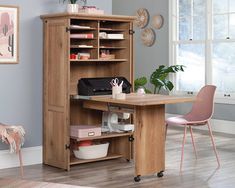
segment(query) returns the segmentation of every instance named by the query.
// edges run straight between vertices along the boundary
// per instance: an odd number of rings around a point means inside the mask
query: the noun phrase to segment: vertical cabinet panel
[[[68,125],[68,106],[69,102],[68,89],[69,66],[68,59],[68,34],[65,30],[69,22],[65,19],[60,19],[58,20],[45,20],[44,23],[44,144],[43,142],[44,157],[43,161],[46,164],[61,168],[68,169],[69,157],[69,150],[66,150],[65,145],[69,144]]]
[[[66,52],[67,44],[66,39],[67,34],[65,30],[65,23],[63,22],[56,22],[54,23],[48,22],[48,55],[48,72],[47,70],[48,78],[48,101],[49,105],[53,105],[62,107],[65,106],[66,85],[67,79],[66,80],[67,70],[67,56]]]

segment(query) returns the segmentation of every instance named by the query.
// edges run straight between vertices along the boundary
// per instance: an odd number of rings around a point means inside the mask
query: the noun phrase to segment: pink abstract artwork
[[[0,6],[0,63],[17,63],[18,61],[18,48],[17,50],[18,42],[18,7],[12,7]]]

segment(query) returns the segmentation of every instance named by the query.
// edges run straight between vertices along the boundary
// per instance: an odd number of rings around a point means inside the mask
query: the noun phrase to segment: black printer
[[[130,93],[131,91],[131,85],[128,80],[124,77],[100,77],[96,78],[81,78],[78,82],[77,89],[78,87],[78,95],[92,96],[95,95],[111,95],[112,93],[112,88],[111,81],[116,78],[118,79],[119,83],[120,84],[123,80],[122,91],[124,93]]]

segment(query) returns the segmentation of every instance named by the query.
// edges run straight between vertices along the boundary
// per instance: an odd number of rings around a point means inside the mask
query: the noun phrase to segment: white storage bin
[[[83,159],[94,159],[99,158],[106,157],[108,152],[109,143],[105,143],[105,144],[94,145],[88,146],[81,146],[80,145],[79,150],[75,150],[73,151],[76,158]]]

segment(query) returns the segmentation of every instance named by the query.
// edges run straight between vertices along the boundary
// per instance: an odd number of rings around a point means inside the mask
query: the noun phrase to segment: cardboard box
[[[73,125],[71,126],[70,127],[70,136],[80,138],[93,137],[97,136],[101,136],[101,127],[88,125]]]

